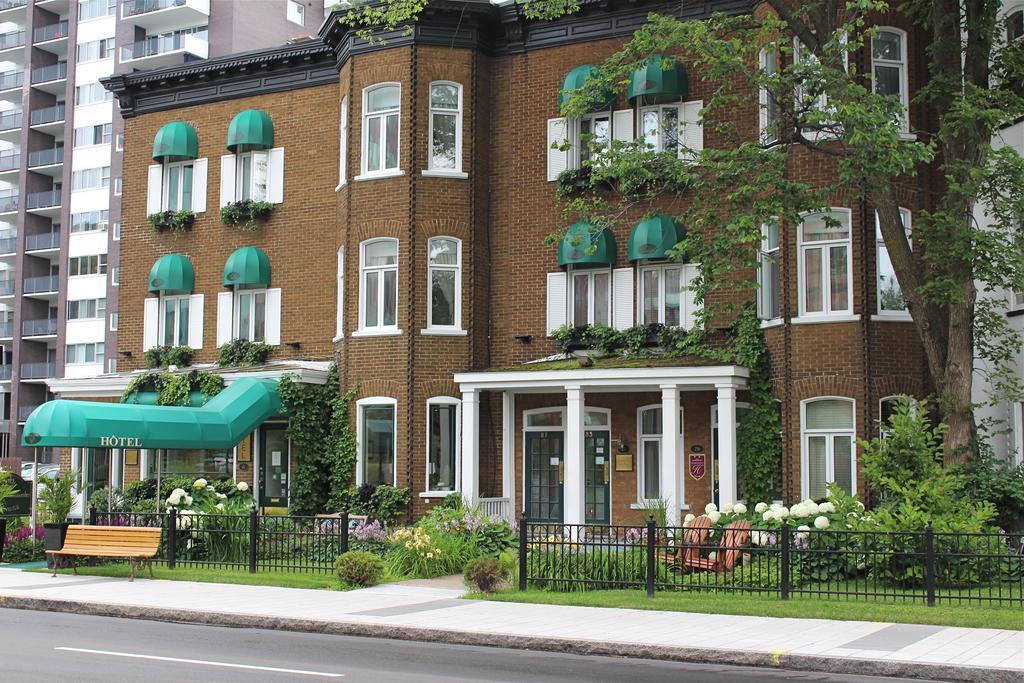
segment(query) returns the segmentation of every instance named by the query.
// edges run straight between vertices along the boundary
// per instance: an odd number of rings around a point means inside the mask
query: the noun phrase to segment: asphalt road
[[[893,681],[888,679],[803,673],[758,669],[595,657],[378,639],[177,624],[66,614],[0,609],[0,678],[6,683],[33,681],[182,683],[246,681],[370,681],[374,683],[421,681],[595,682],[599,681],[776,683],[784,681],[831,681],[850,683]]]

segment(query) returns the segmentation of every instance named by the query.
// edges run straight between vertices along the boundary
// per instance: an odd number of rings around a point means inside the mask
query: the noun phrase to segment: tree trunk
[[[963,464],[977,459],[979,452],[972,397],[974,354],[973,326],[975,289],[972,283],[964,294],[965,302],[949,305],[949,327],[946,360],[937,388],[939,392],[939,408],[948,430],[944,442],[944,461],[946,465]]]

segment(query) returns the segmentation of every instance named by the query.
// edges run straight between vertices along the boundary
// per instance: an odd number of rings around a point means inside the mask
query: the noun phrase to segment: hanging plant
[[[241,339],[236,339],[224,345],[219,348],[218,367],[247,367],[263,364],[269,356],[277,347],[273,345]]]
[[[221,208],[220,213],[222,222],[227,225],[231,225],[246,231],[255,231],[259,226],[257,221],[263,222],[267,220],[273,211],[274,206],[271,202],[250,200],[241,200],[229,204]]]
[[[161,368],[165,368],[172,365],[179,367],[186,367],[190,365],[195,352],[190,346],[158,346],[150,349],[145,352],[145,359],[148,368],[152,369]]]
[[[183,210],[177,211],[169,210],[150,214],[148,217],[148,221],[151,228],[158,232],[163,232],[168,231],[176,233],[182,233],[190,231],[196,219],[196,214],[190,210]]]
[[[196,391],[202,395],[203,404],[222,390],[224,385],[222,378],[219,374],[195,370],[185,373],[151,372],[136,376],[128,383],[121,397],[122,403],[138,403],[138,394],[145,392],[157,392],[156,404],[163,406],[191,406],[191,394]]]

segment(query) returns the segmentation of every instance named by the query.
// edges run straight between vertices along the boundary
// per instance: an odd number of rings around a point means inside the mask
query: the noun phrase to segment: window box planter
[[[160,232],[170,231],[177,233],[183,233],[191,229],[196,219],[196,215],[193,211],[187,210],[180,211],[164,211],[148,215],[148,220],[150,225],[155,231]]]
[[[221,208],[220,214],[222,222],[227,225],[231,225],[246,231],[255,231],[259,226],[259,222],[265,222],[273,212],[274,206],[271,202],[248,200],[243,200],[231,203]]]
[[[589,165],[578,168],[568,169],[559,174],[556,181],[556,194],[560,197],[567,197],[592,190],[604,193],[610,192],[613,188],[610,180],[606,179],[602,180],[596,184],[592,184],[592,169]]]
[[[178,367],[186,367],[190,365],[195,352],[191,347],[185,346],[177,346],[173,347],[159,346],[150,349],[145,352],[145,357],[147,368],[153,369],[160,368],[166,368],[172,365]]]

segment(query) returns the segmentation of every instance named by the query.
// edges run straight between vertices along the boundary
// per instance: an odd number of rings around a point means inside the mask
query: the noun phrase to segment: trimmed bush
[[[464,580],[467,586],[481,593],[492,593],[507,577],[507,573],[501,561],[495,557],[479,557],[469,562],[464,571]]]
[[[381,581],[386,569],[384,562],[379,556],[368,552],[360,551],[352,551],[338,557],[336,561],[336,571],[340,581],[344,585],[365,587],[376,585]]]

